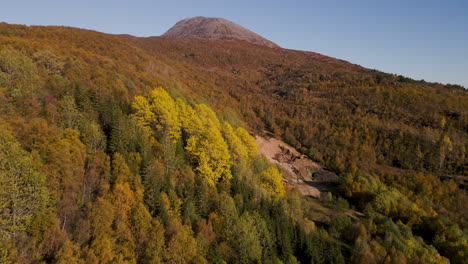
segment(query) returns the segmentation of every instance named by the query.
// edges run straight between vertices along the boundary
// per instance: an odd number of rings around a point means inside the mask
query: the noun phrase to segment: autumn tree
[[[167,247],[163,254],[165,262],[172,263],[190,263],[197,255],[197,246],[195,238],[193,236],[193,232],[190,227],[183,225],[170,239],[168,242]]]
[[[278,170],[276,167],[271,167],[261,173],[261,175],[262,187],[266,189],[269,193],[271,193],[274,198],[274,199],[278,199],[284,196],[285,192],[284,186],[282,180],[282,175]]]
[[[12,48],[4,48],[0,50],[0,84],[6,86],[13,101],[17,102],[27,96],[33,96],[33,92],[40,87],[40,81],[36,66],[32,60],[22,52]]]
[[[156,130],[159,134],[167,136],[173,140],[177,140],[180,136],[180,121],[176,105],[174,100],[163,88],[155,88],[150,94],[149,101],[143,97],[137,96],[132,106],[136,110],[135,116],[142,124]]]
[[[21,148],[20,144],[15,139],[6,125],[0,123],[0,223],[1,237],[15,236],[19,232],[26,231],[35,214],[44,209],[48,202],[49,196],[46,186],[46,175],[42,170],[42,165],[38,159]]]
[[[253,217],[248,213],[244,213],[239,219],[236,223],[234,234],[234,239],[232,240],[233,246],[236,252],[238,252],[238,263],[252,263],[261,262],[262,258],[262,247],[259,234],[257,228],[254,217]]]
[[[58,75],[63,73],[64,66],[65,64],[62,58],[61,58],[57,56],[49,50],[43,50],[36,52],[32,55],[37,64],[43,66],[49,75]]]
[[[184,113],[183,122],[182,122],[184,131],[188,134],[187,142],[185,148],[192,157],[196,163],[195,170],[201,175],[207,179],[208,183],[214,184],[221,179],[227,180],[232,177],[230,169],[232,163],[228,147],[221,134],[221,126],[215,114],[211,109],[204,105],[198,104],[191,110],[189,106]]]
[[[245,162],[248,160],[249,156],[248,150],[247,148],[236,133],[230,124],[226,122],[224,122],[222,126],[222,132],[226,142],[229,148],[234,163],[240,163]]]
[[[79,213],[80,193],[84,181],[86,154],[85,147],[79,138],[79,132],[73,129],[67,128],[59,138],[57,142],[51,143],[47,154],[48,158],[45,167],[48,172],[48,186],[53,194],[60,198],[57,203],[58,210],[58,214],[61,219],[63,226],[69,229],[74,225]]]

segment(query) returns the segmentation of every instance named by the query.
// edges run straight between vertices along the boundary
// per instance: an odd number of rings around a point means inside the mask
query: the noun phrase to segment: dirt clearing
[[[300,153],[294,148],[282,141],[274,138],[265,138],[260,136],[256,136],[256,141],[260,152],[271,162],[279,165],[283,172],[283,182],[289,187],[295,189],[304,195],[319,198],[321,192],[330,192],[336,190],[336,183],[339,179],[337,175],[332,172],[328,171],[320,164],[312,160],[306,156]]]

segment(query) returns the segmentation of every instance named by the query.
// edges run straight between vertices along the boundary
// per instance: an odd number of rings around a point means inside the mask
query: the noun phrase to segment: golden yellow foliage
[[[147,101],[145,97],[141,96],[136,96],[132,104],[132,108],[136,111],[134,115],[139,122],[144,126],[148,126],[148,127],[155,122],[155,116],[151,109],[149,102]]]
[[[258,147],[256,143],[254,138],[243,128],[242,127],[238,127],[236,130],[236,133],[247,149],[249,159],[250,158],[251,159],[257,155],[258,153]]]
[[[181,126],[176,105],[172,97],[162,88],[156,88],[151,92],[150,97],[150,108],[156,117],[157,121],[156,128],[164,134],[175,140],[179,139],[181,134],[180,129]]]
[[[282,180],[282,175],[279,170],[275,167],[271,167],[261,173],[262,185],[268,192],[272,194],[275,199],[278,199],[284,196],[285,192],[284,186]]]
[[[247,148],[235,132],[230,124],[224,121],[222,129],[223,135],[228,145],[234,162],[240,162],[249,160],[249,153]]]

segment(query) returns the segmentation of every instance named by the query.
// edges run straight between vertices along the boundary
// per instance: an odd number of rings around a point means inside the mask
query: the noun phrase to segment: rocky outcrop
[[[304,195],[319,198],[321,192],[334,191],[334,185],[340,178],[334,173],[325,169],[322,165],[312,160],[306,156],[300,153],[294,148],[282,141],[274,138],[265,139],[264,137],[256,136],[256,140],[260,153],[264,155],[270,162],[277,164],[281,167],[284,176],[283,180],[285,184],[297,190]]]
[[[200,17],[187,18],[178,22],[164,34],[161,36],[171,38],[192,38],[196,37],[198,38],[221,39],[234,39],[246,41],[252,43],[273,48],[280,47],[276,44],[245,28],[237,24],[222,18],[211,18],[198,16]]]

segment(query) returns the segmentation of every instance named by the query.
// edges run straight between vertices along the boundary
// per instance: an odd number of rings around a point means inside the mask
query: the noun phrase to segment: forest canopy
[[[467,117],[466,112],[467,92],[457,87],[416,81],[367,69],[318,54],[284,50],[276,51],[242,42],[226,40],[175,40],[118,36],[65,27],[28,27],[1,23],[0,28],[0,263],[450,263],[467,263],[468,249],[466,206]],[[338,175],[341,182],[319,199],[303,196],[286,185],[281,169],[259,154],[253,135],[259,134],[280,138]]]

